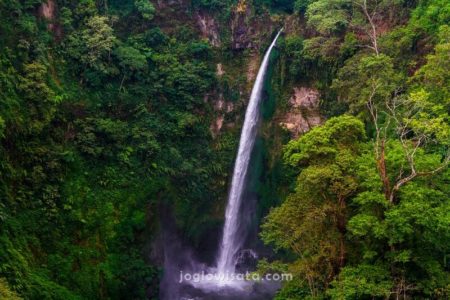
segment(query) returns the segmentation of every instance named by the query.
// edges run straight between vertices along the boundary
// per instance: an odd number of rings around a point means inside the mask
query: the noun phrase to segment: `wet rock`
[[[248,271],[252,271],[256,269],[258,261],[258,257],[256,253],[253,250],[249,249],[243,249],[238,253],[236,261],[236,266],[235,266],[237,274],[238,273],[244,273]]]

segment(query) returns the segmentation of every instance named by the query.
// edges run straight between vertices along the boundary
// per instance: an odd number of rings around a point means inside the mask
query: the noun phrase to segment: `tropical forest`
[[[441,0],[0,0],[0,300],[21,300],[373,300],[450,299],[450,1]]]

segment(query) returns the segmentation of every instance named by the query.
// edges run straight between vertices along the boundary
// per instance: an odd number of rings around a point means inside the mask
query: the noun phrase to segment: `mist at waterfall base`
[[[265,54],[255,81],[247,108],[243,127],[241,133],[238,152],[235,163],[225,216],[225,222],[222,233],[217,259],[214,264],[203,262],[196,256],[195,252],[179,240],[174,229],[165,228],[164,237],[164,275],[161,285],[160,295],[162,299],[200,299],[243,299],[254,300],[271,299],[281,283],[274,281],[260,281],[244,280],[237,274],[244,274],[255,270],[258,257],[254,250],[257,243],[255,223],[255,213],[257,198],[256,194],[249,189],[247,184],[251,179],[251,166],[255,158],[255,145],[261,116],[260,107],[262,100],[265,81],[270,59],[270,55],[282,30],[280,30]],[[184,280],[183,274],[191,276],[202,275],[202,280]]]

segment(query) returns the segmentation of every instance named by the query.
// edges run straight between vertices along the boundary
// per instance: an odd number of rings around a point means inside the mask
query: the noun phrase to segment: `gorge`
[[[450,1],[444,0],[54,0],[0,0],[0,299],[17,300],[211,300],[261,300],[448,299],[450,295],[450,170]],[[269,282],[263,279],[272,274],[292,274],[290,279]]]

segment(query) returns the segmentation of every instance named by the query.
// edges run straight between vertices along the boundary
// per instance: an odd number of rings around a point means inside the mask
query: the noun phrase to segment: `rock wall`
[[[54,20],[55,16],[56,7],[55,2],[54,0],[48,0],[47,2],[43,2],[40,7],[39,10],[39,15],[44,18],[48,20]]]
[[[215,19],[209,14],[202,11],[197,11],[195,15],[196,21],[201,33],[203,38],[208,39],[209,43],[214,47],[220,47],[221,45],[218,25]]]
[[[57,6],[55,0],[46,0],[48,1],[42,3],[38,9],[38,13],[39,17],[44,19],[48,22],[47,26],[48,30],[52,31],[57,38],[61,37],[62,33],[62,30],[56,20],[57,10]]]
[[[204,100],[212,103],[212,105],[215,117],[212,122],[210,126],[210,130],[213,137],[216,138],[220,133],[224,125],[224,122],[227,114],[229,114],[233,112],[235,108],[235,104],[233,102],[225,100],[223,93],[219,93],[216,95],[207,95]],[[224,66],[220,63],[218,63],[217,66],[216,76],[220,78],[225,74]],[[227,127],[232,127],[233,123],[229,123]]]
[[[240,0],[233,10],[231,20],[232,45],[231,46],[233,50],[239,50],[250,49],[257,50],[262,44],[268,40],[275,29],[275,25],[267,11],[260,15],[256,14],[252,5],[252,1],[248,0]]]
[[[315,126],[322,124],[324,120],[320,113],[319,105],[320,101],[320,95],[318,91],[312,88],[304,87],[294,87],[292,95],[289,100],[290,109],[285,114],[279,124],[290,132],[292,138],[296,138],[300,135],[308,131]]]
[[[216,116],[210,126],[210,130],[213,137],[217,137],[220,133],[224,125],[229,125],[226,127],[232,127],[233,123],[224,124],[225,119],[226,115],[233,112],[235,107],[234,103],[229,101],[225,100],[222,93],[219,93],[219,95],[214,97],[214,99],[209,100],[209,96],[207,101],[212,101],[213,105],[213,109]]]

